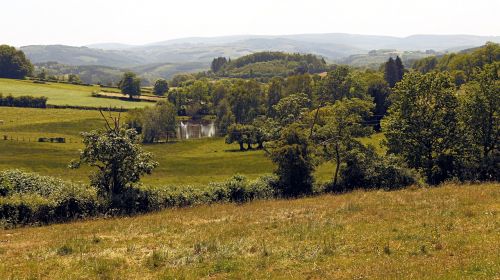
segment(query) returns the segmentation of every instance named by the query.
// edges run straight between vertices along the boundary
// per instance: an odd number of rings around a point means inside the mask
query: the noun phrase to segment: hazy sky
[[[455,34],[500,35],[500,0],[494,0],[349,0],[217,0],[139,0],[3,0],[0,6],[0,44],[4,43],[17,46],[32,44],[57,44],[80,45],[103,42],[116,42],[134,44],[142,44],[182,37],[201,36],[212,36],[244,34],[273,35],[311,33],[332,33],[336,32],[361,34],[406,36],[414,34]]]

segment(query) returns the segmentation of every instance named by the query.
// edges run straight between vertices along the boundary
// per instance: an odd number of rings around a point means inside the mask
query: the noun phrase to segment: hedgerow
[[[72,183],[46,176],[42,176],[17,170],[0,171],[0,224],[11,226],[22,225],[38,225],[104,215],[128,215],[156,211],[167,208],[178,207],[184,207],[221,202],[232,202],[241,203],[257,199],[269,199],[278,195],[274,189],[277,179],[273,176],[265,176],[252,181],[243,176],[237,175],[224,182],[211,184],[205,187],[189,186],[146,186],[140,185],[128,186],[123,193],[114,197],[111,203],[100,199],[95,188],[88,186]]]

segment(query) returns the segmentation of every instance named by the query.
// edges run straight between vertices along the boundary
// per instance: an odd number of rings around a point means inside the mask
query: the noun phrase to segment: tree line
[[[0,106],[13,107],[18,107],[41,108],[46,108],[47,106],[47,97],[19,96],[15,97],[11,95],[3,96],[0,92]]]

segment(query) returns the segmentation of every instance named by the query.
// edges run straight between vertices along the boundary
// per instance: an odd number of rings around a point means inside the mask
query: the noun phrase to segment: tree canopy
[[[6,45],[0,45],[0,78],[6,78],[21,79],[32,74],[34,69],[33,66],[22,51],[10,46]]]

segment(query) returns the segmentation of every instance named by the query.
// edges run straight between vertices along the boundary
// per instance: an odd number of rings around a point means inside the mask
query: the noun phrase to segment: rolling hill
[[[214,57],[224,57],[237,58],[253,53],[265,51],[279,51],[291,53],[311,53],[324,58],[329,62],[345,63],[356,66],[367,66],[372,67],[384,61],[392,54],[382,51],[378,51],[376,56],[370,55],[370,51],[377,50],[395,50],[391,53],[398,53],[413,59],[421,58],[426,56],[425,51],[432,50],[444,53],[448,50],[456,51],[482,45],[488,41],[500,42],[500,36],[444,35],[417,35],[401,38],[397,37],[332,33],[330,34],[307,34],[272,36],[246,35],[202,38],[198,37],[177,39],[136,46],[114,43],[97,44],[81,47],[58,45],[36,45],[21,47],[30,60],[34,63],[56,62],[70,66],[90,66],[96,72],[113,72],[109,68],[104,70],[100,66],[116,68],[114,72],[128,70],[137,71],[142,76],[148,79],[169,78],[176,73],[183,72],[193,72],[208,69],[210,63]],[[93,78],[84,73],[90,68],[85,70],[79,69],[73,71],[85,77],[85,82],[91,82]]]

